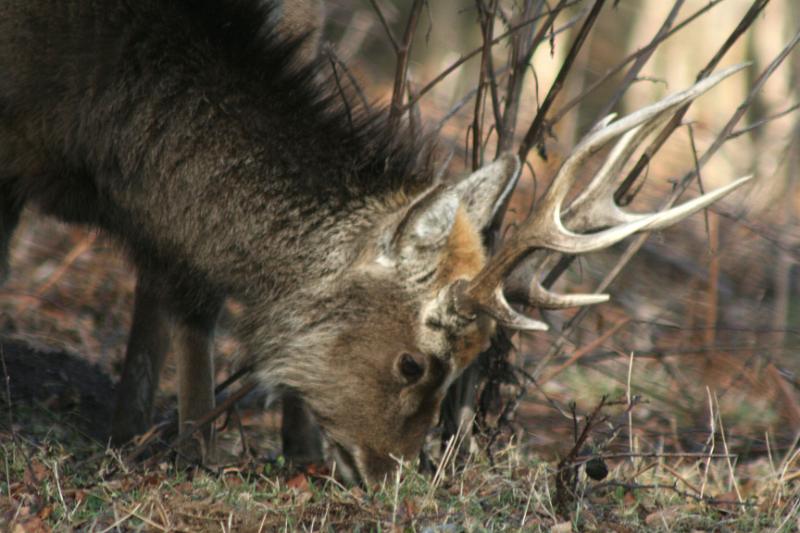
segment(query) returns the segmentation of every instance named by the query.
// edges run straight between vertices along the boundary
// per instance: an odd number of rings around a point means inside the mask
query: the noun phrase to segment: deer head
[[[608,295],[558,295],[543,288],[538,280],[550,254],[582,254],[605,248],[635,233],[664,228],[705,207],[744,184],[747,177],[674,208],[651,214],[634,214],[622,210],[613,199],[614,182],[624,164],[645,137],[657,131],[679,106],[686,104],[738,69],[732,68],[699,82],[691,88],[618,120],[606,119],[581,141],[563,165],[534,212],[504,241],[495,256],[486,259],[480,235],[516,185],[521,166],[517,156],[507,154],[455,184],[437,185],[404,203],[369,237],[369,243],[340,283],[335,312],[345,327],[336,330],[329,344],[325,375],[316,377],[311,384],[296,382],[334,446],[337,463],[351,478],[377,482],[396,465],[395,458],[411,459],[419,453],[428,429],[434,423],[447,387],[488,342],[496,324],[514,330],[545,330],[547,325],[520,313],[509,305],[505,293],[527,294],[530,307],[561,308],[606,302]],[[581,166],[594,152],[618,137],[618,141],[591,182],[569,205],[563,205]]]

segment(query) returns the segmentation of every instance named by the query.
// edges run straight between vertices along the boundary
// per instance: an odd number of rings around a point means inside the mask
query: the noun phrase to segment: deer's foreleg
[[[174,323],[173,338],[178,374],[178,404],[180,427],[180,432],[194,431],[195,423],[215,407],[214,384],[213,335],[222,300],[215,298],[207,298],[201,310],[176,316]],[[214,424],[208,424],[198,431],[180,452],[190,459],[203,461],[211,459],[214,449]]]
[[[140,272],[137,282],[132,327],[128,343],[121,381],[118,387],[116,406],[112,426],[112,441],[116,444],[125,443],[135,436],[143,433],[152,425],[153,403],[158,388],[160,371],[170,344],[170,318],[164,304],[163,298],[156,289],[150,286],[146,274]]]

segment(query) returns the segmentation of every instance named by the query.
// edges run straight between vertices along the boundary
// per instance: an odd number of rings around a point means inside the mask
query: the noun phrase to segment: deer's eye
[[[398,362],[398,367],[401,374],[408,383],[413,383],[419,380],[425,372],[423,355],[417,354],[404,353],[400,355]]]

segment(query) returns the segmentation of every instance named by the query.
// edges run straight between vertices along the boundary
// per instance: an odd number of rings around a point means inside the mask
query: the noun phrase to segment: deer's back
[[[143,255],[215,278],[230,277],[234,265],[243,281],[284,269],[290,278],[310,270],[311,254],[330,257],[343,241],[353,240],[342,220],[364,221],[355,212],[376,199],[427,186],[428,172],[419,170],[417,148],[390,132],[380,120],[342,104],[333,84],[327,92],[318,82],[318,67],[296,68],[293,54],[297,43],[287,42],[271,30],[268,3],[260,0],[0,0],[0,179],[16,181],[20,196],[67,220],[95,223],[120,237]]]

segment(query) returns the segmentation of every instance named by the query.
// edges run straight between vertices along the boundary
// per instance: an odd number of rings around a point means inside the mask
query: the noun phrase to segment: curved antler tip
[[[520,314],[518,314],[512,318],[503,320],[498,320],[498,324],[507,328],[517,331],[549,331],[549,326],[544,322],[529,318]]]
[[[720,74],[724,74],[726,75],[730,73],[734,73],[742,70],[753,65],[755,61],[750,60],[744,61],[740,63],[735,64],[725,68],[720,71]]]
[[[579,306],[583,306],[599,304],[608,302],[610,299],[610,294],[587,294],[583,295],[572,295],[577,301],[580,297],[580,303],[576,304]]]

